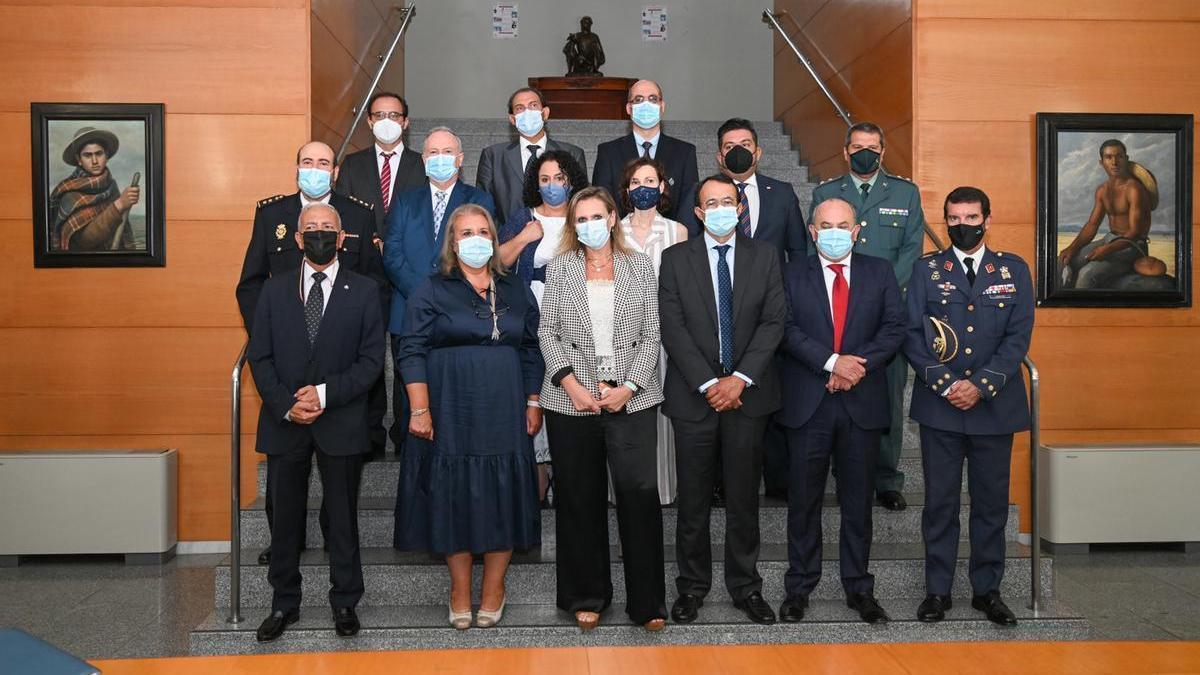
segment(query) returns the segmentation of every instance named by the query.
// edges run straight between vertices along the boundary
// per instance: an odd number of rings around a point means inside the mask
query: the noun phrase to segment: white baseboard
[[[1032,542],[1032,537],[1031,533],[1018,533],[1018,543],[1026,546],[1030,546]]]
[[[179,555],[202,554],[229,553],[231,546],[230,541],[181,541],[177,543],[176,553]]]

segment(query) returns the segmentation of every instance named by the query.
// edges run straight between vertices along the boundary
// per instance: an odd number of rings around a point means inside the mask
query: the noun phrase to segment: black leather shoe
[[[883,491],[876,494],[876,503],[888,510],[893,511],[904,511],[907,507],[907,502],[901,493],[897,491]]]
[[[270,564],[271,556],[271,552],[270,548],[265,548],[259,555],[257,559],[258,565],[262,566],[266,566]]]
[[[917,617],[921,622],[930,623],[940,622],[945,618],[945,614],[952,606],[952,601],[951,596],[928,594],[917,609]]]
[[[971,603],[973,608],[984,612],[989,621],[1002,626],[1017,626],[1017,619],[1013,613],[1002,600],[998,592],[993,591],[981,596],[974,596]]]
[[[353,608],[333,608],[333,617],[335,624],[335,632],[340,637],[351,637],[357,635],[361,626],[355,611]]]
[[[672,620],[678,623],[690,623],[694,621],[698,618],[698,610],[703,604],[703,599],[698,596],[684,593],[680,595],[674,603],[671,612],[671,616]]]
[[[789,596],[782,604],[779,610],[779,620],[783,622],[790,623],[800,622],[803,618],[805,610],[809,604],[807,596]]]
[[[273,641],[280,637],[284,632],[286,627],[297,622],[299,618],[299,610],[293,610],[285,614],[283,611],[275,611],[263,621],[257,630],[256,636],[258,642],[268,642]]]
[[[763,598],[761,592],[756,591],[741,600],[735,601],[734,606],[743,611],[750,620],[759,624],[769,625],[776,623],[776,617],[772,609]]]
[[[848,607],[858,612],[862,620],[869,624],[885,623],[891,620],[886,612],[879,604],[872,594],[866,594],[858,593],[848,595],[846,603]]]

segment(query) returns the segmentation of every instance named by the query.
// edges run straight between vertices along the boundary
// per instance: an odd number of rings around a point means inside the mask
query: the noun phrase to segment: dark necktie
[[[834,353],[840,353],[842,345],[846,316],[848,308],[848,284],[843,274],[844,264],[830,264],[829,268],[835,272],[832,289],[833,348]]]
[[[312,276],[314,283],[305,302],[305,320],[310,346],[314,344],[318,334],[324,308],[324,294],[322,283],[326,278],[326,274],[322,272],[314,272]]]
[[[861,189],[863,203],[865,203],[872,185],[868,183],[862,183],[860,186],[860,191]]]
[[[643,151],[642,157],[650,157],[650,151],[653,145],[653,143],[649,141],[645,141],[640,145],[642,145]]]
[[[539,145],[531,144],[528,148],[530,155],[525,167],[527,174],[533,164],[536,162],[538,154],[541,149]]]
[[[731,246],[726,244],[713,247],[719,255],[717,266],[718,298],[718,311],[720,338],[720,360],[725,374],[731,373],[733,369],[733,319],[732,286],[730,270],[726,255]]]
[[[745,237],[751,237],[751,215],[746,190],[747,183],[741,181],[737,186],[739,198],[738,213],[738,229]]]
[[[380,174],[380,185],[383,209],[386,213],[390,205],[390,194],[392,183],[392,172],[390,164],[390,158],[396,154],[393,152],[380,152],[383,162]]]
[[[974,268],[974,259],[969,257],[964,259],[964,264],[966,268],[966,274],[969,284],[973,285],[976,278],[976,272]]]

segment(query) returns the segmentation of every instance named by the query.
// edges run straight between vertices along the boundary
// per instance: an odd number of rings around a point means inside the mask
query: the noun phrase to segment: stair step
[[[366,591],[362,600],[363,606],[437,604],[444,601],[449,591],[449,578],[444,565],[418,554],[424,561],[410,564],[369,564],[364,561],[363,570]],[[880,599],[924,596],[924,560],[918,557],[902,559],[872,559],[870,569],[876,580],[875,593]],[[506,587],[511,597],[526,603],[554,603],[556,586],[555,563],[543,562],[516,562],[507,570]],[[322,606],[328,603],[329,569],[322,556],[309,554],[306,559],[319,562],[301,563],[303,605]],[[1030,590],[1031,559],[1025,551],[1010,551],[1000,592],[1007,598],[1026,597]],[[243,565],[240,580],[243,605],[270,607],[272,595],[265,566]],[[764,581],[763,592],[769,598],[784,598],[783,578],[788,566],[786,559],[760,560],[758,570]],[[811,597],[825,599],[843,598],[837,559],[824,559],[821,579]],[[229,597],[230,567],[225,564],[215,568],[215,598],[219,605]],[[724,561],[713,560],[714,584],[709,596],[715,600],[730,600],[723,583]],[[614,558],[611,569],[615,603],[624,601],[625,593],[622,562]],[[1041,560],[1042,587],[1047,597],[1053,596],[1052,581],[1053,559],[1044,556]],[[969,589],[967,556],[959,555],[954,585],[957,589]],[[667,562],[665,569],[669,597],[674,595],[675,562]],[[482,565],[474,565],[476,587],[481,581]]]
[[[458,133],[507,133],[512,126],[505,117],[486,118],[415,118],[410,122],[409,133],[422,134],[437,126],[445,126],[453,129]],[[547,124],[551,134],[598,134],[613,137],[630,132],[630,120],[553,119]],[[680,137],[687,135],[704,135],[710,137],[715,146],[717,131],[725,120],[706,120],[696,121],[667,119],[663,121],[663,131],[671,136]],[[782,122],[769,120],[752,122],[760,135],[786,134]]]
[[[695,623],[687,624],[668,623],[666,630],[652,634],[629,622],[622,605],[615,604],[603,614],[600,627],[584,635],[574,626],[573,617],[550,604],[508,604],[501,624],[496,628],[458,631],[448,626],[445,605],[361,607],[358,613],[364,629],[353,639],[338,638],[333,632],[331,615],[326,607],[302,611],[299,621],[274,643],[256,643],[254,631],[268,612],[267,608],[243,607],[243,621],[235,626],[227,623],[228,610],[220,606],[190,634],[190,651],[194,655],[247,654],[292,652],[478,648],[722,644],[871,643],[972,641],[1083,640],[1091,638],[1091,627],[1080,615],[1060,603],[1050,602],[1034,617],[1021,598],[1009,597],[1010,604],[1020,623],[1014,628],[998,628],[970,608],[969,598],[957,598],[945,621],[935,625],[919,623],[914,616],[923,595],[883,601],[893,620],[889,624],[873,626],[862,623],[841,599],[813,600],[802,623],[762,626],[751,623],[730,602],[707,601]]]
[[[451,127],[462,140],[468,160],[478,157],[483,148],[493,144],[514,142],[518,137],[514,130],[493,130],[477,132],[461,131],[452,125]],[[600,144],[610,141],[622,135],[621,133],[604,134],[591,131],[580,133],[564,132],[551,125],[549,132],[552,140],[567,142],[594,153]],[[759,134],[759,145],[764,151],[764,157],[798,152],[787,134]],[[698,162],[715,156],[716,145],[715,131],[712,135],[704,134],[679,135],[667,132],[678,139],[692,144],[697,147]],[[410,131],[405,140],[406,145],[419,151],[423,146],[427,133]],[[589,162],[589,168],[593,165]]]

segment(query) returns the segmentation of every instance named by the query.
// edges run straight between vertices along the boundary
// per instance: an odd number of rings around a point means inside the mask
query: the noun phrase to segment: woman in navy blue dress
[[[409,437],[402,454],[395,527],[395,547],[404,550],[425,550],[446,556],[451,578],[449,621],[461,630],[471,626],[471,570],[473,554],[484,555],[483,590],[475,625],[488,628],[499,622],[505,603],[504,577],[513,549],[539,547],[541,530],[537,473],[532,440],[543,422],[538,398],[545,369],[537,338],[538,308],[530,290],[517,275],[505,275],[493,248],[496,236],[492,218],[484,208],[467,204],[456,209],[447,220],[440,268],[409,299],[397,357],[411,406]]]

